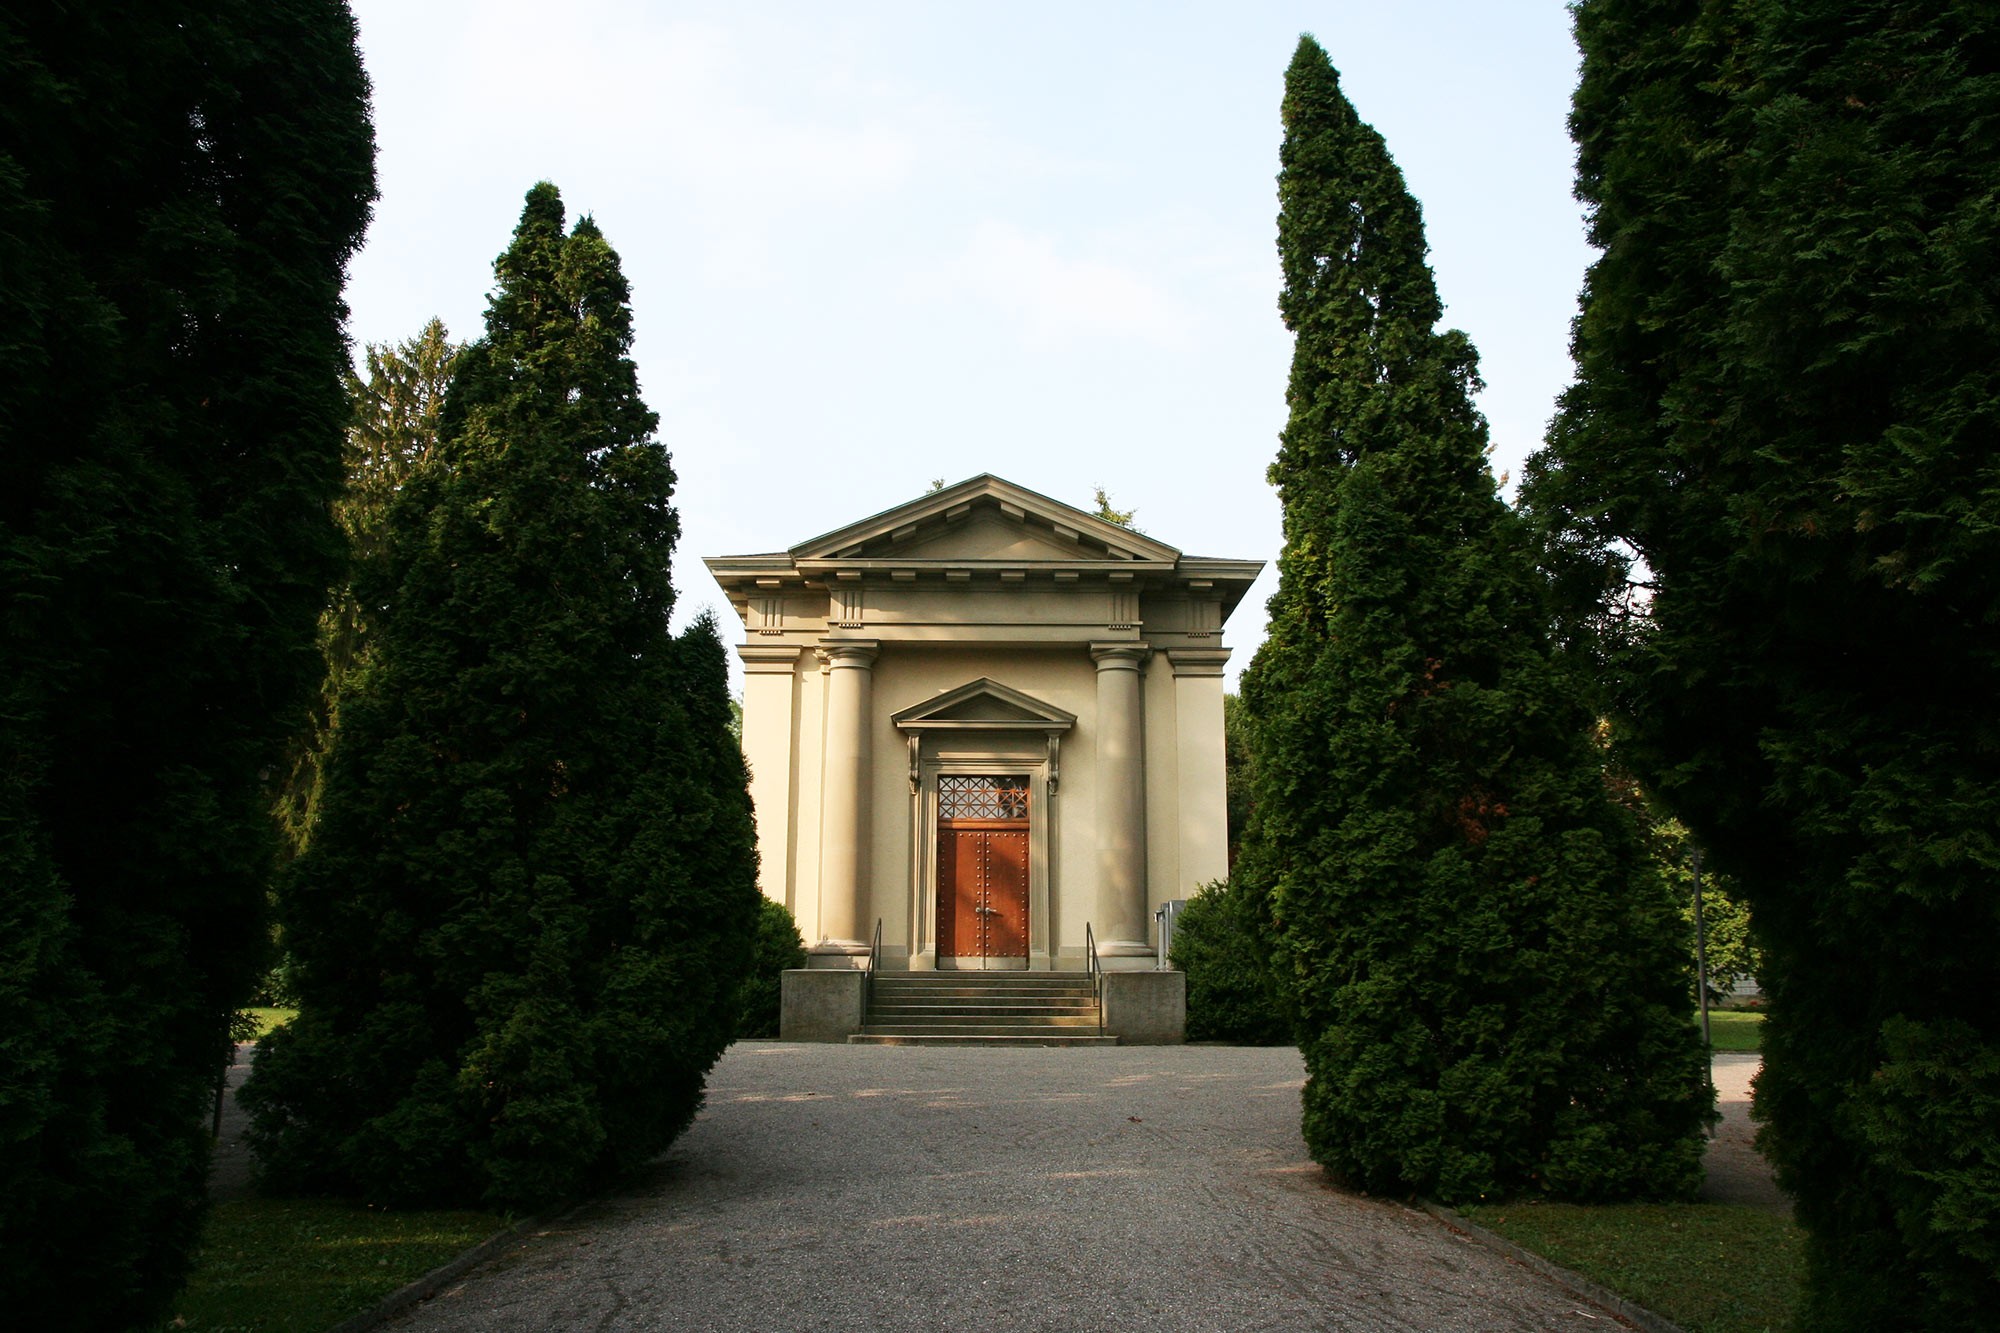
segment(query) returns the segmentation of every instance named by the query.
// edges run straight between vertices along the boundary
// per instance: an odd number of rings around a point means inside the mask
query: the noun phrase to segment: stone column
[[[829,666],[821,837],[820,938],[813,953],[865,957],[874,923],[866,914],[869,831],[869,789],[871,778],[872,669],[880,646],[875,641],[822,641],[819,651]]]
[[[1096,831],[1098,891],[1094,930],[1100,954],[1113,957],[1151,956],[1146,864],[1144,740],[1141,671],[1151,651],[1148,645],[1132,643],[1092,643],[1091,654],[1097,669]]]

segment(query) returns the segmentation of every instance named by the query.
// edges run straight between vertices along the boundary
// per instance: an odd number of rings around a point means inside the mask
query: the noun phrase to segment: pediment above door
[[[1074,727],[1076,716],[998,682],[983,677],[892,714],[896,727],[908,733],[932,730],[970,730],[1062,733]]]

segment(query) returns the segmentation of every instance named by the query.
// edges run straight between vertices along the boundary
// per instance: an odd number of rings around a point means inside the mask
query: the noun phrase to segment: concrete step
[[[973,1011],[988,1008],[1016,1009],[1021,1008],[1044,1008],[1057,1010],[1094,1009],[1097,1004],[1092,996],[1022,995],[966,996],[898,994],[873,996],[869,1009],[891,1006],[899,1007],[916,1005]]]
[[[1115,1046],[1119,1040],[1113,1035],[1073,1035],[1056,1030],[1026,1035],[982,1034],[955,1033],[935,1035],[862,1033],[850,1035],[847,1039],[850,1044],[898,1045],[1017,1047],[1088,1046]]]
[[[876,1009],[870,1012],[864,1026],[871,1031],[889,1023],[925,1023],[929,1025],[959,1025],[969,1027],[1097,1027],[1098,1011],[1091,1009],[1085,1013],[965,1013],[920,1009],[916,1011]]]
[[[868,1007],[868,1013],[937,1013],[942,1016],[957,1013],[1095,1013],[1099,1009],[1087,999],[1076,1001],[971,1001],[962,1005],[941,1005],[935,1001],[887,1001]]]
[[[948,981],[905,981],[899,977],[875,977],[874,984],[875,991],[962,991],[969,994],[993,991],[1081,991],[1088,996],[1092,990],[1088,981],[1031,981],[1014,972],[1014,978],[1001,981],[961,981],[955,978]]]
[[[997,969],[993,970],[935,971],[877,971],[875,978],[879,984],[933,985],[938,984],[992,984],[1010,982],[1026,982],[1051,984],[1090,985],[1090,974],[1083,972],[1032,971],[1019,969]]]
[[[1057,1035],[1096,1034],[1097,1026],[1094,1019],[1081,1024],[1063,1023],[1011,1022],[987,1024],[970,1024],[955,1022],[937,1022],[867,1023],[862,1028],[863,1034],[882,1035],[909,1035],[1026,1036],[1050,1033]]]
[[[929,987],[921,991],[875,987],[873,999],[906,1005],[979,1005],[983,1003],[1019,1003],[1023,1001],[1074,1001],[1086,1006],[1096,1002],[1096,996],[1088,991],[1031,991],[1009,987],[993,987],[987,991],[969,991],[944,987]]]
[[[1116,1038],[1101,1033],[1095,991],[1088,973],[996,971],[876,974],[863,1030],[848,1039],[857,1044],[999,1045],[1115,1045]]]

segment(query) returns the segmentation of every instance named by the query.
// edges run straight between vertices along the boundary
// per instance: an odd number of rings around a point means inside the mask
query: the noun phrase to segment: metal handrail
[[[882,919],[878,917],[874,930],[864,977],[864,1017],[872,1008],[872,990],[876,974],[879,969],[882,931]]]
[[[1102,988],[1103,971],[1094,938],[1094,931],[1090,922],[1086,922],[1087,969],[1092,981],[1097,1020],[1097,1027],[1100,1037],[1103,1032],[1103,999]]]

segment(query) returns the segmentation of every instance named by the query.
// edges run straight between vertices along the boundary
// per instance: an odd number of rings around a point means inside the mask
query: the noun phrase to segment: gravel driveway
[[[1617,1328],[1616,1318],[1411,1209],[1332,1190],[1308,1158],[1298,1129],[1302,1067],[1296,1050],[1221,1047],[989,1050],[739,1042],[712,1071],[705,1111],[645,1181],[560,1219],[391,1325],[396,1330],[904,1330],[1541,1330]]]

